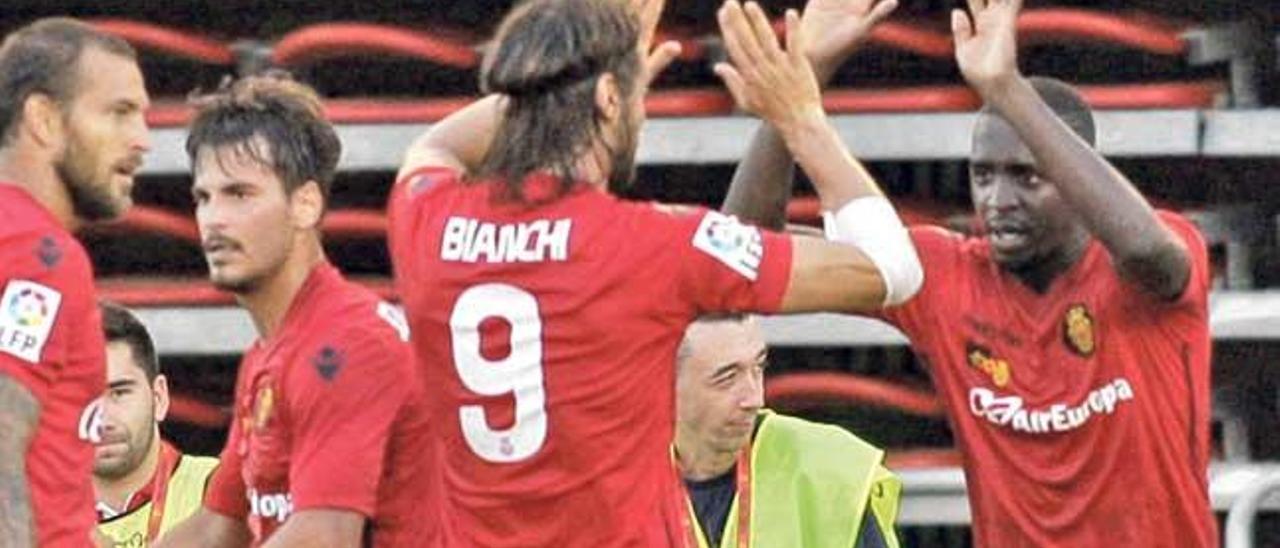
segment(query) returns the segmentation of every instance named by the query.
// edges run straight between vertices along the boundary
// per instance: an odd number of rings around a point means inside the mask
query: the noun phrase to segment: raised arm
[[[29,485],[25,465],[28,447],[37,428],[40,412],[38,402],[28,389],[10,376],[0,372],[0,433],[0,490],[0,539],[5,539],[5,546],[26,547],[35,545],[34,514],[32,510]]]
[[[734,65],[718,64],[716,69],[742,108],[761,117],[776,128],[788,150],[813,181],[827,217],[827,234],[831,241],[795,236],[792,275],[781,309],[786,312],[829,310],[864,312],[907,301],[918,289],[924,277],[916,254],[903,225],[860,164],[851,157],[823,111],[817,80],[803,51],[806,37],[794,10],[787,13],[787,48],[781,49],[763,11],[752,1],[744,7],[735,0],[727,1],[718,14],[727,49]]]
[[[770,124],[762,124],[756,132],[735,172],[722,211],[769,229],[782,230],[786,221],[785,207],[792,194],[794,164],[782,138]],[[806,5],[800,23],[810,41],[805,50],[820,86],[825,86],[837,70],[865,41],[873,28],[897,8],[897,0],[810,0]],[[879,192],[872,181],[872,190]]]
[[[1038,175],[1053,184],[1087,227],[1108,249],[1121,276],[1154,294],[1167,299],[1180,295],[1189,280],[1190,260],[1185,246],[1174,233],[1160,222],[1153,209],[1127,178],[1056,116],[1016,68],[1016,20],[1022,4],[1021,0],[968,0],[970,14],[955,9],[952,19],[956,56],[961,72],[975,91],[1013,127],[1034,157]]]

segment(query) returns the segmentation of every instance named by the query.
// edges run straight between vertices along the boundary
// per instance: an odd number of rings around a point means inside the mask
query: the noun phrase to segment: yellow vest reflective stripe
[[[775,414],[767,410],[762,412],[761,423],[752,442],[751,490],[752,504],[749,541],[752,547],[850,548],[856,543],[865,511],[870,508],[890,548],[898,548],[895,526],[902,485],[897,477],[881,465],[884,452],[841,428]],[[739,498],[735,495],[726,523],[719,548],[737,548]],[[688,507],[696,534],[699,548],[711,548],[690,503]]]
[[[217,458],[183,455],[169,482],[164,514],[160,526],[161,536],[182,521],[194,514],[201,506],[207,481],[218,463]],[[146,537],[152,509],[150,501],[131,512],[98,524],[98,529],[119,548],[135,548],[147,546]]]

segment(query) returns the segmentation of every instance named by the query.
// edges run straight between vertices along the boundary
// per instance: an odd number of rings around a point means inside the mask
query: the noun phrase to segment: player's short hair
[[[677,349],[676,360],[677,365],[692,356],[694,350],[688,336],[689,330],[695,324],[702,324],[721,323],[725,322],[739,324],[747,321],[753,316],[743,313],[719,313],[701,316],[688,326]]]
[[[132,312],[120,305],[106,301],[100,301],[99,306],[101,313],[104,338],[107,343],[124,343],[130,348],[135,363],[144,373],[149,383],[154,381],[161,372],[159,362],[151,336],[144,325]]]
[[[1092,111],[1083,97],[1073,86],[1054,78],[1034,76],[1028,79],[1034,90],[1056,115],[1061,119],[1079,136],[1091,146],[1096,146],[1096,128]],[[998,115],[990,105],[983,105],[980,115]]]
[[[38,20],[9,34],[0,46],[0,146],[6,146],[13,137],[27,99],[33,94],[42,94],[52,98],[61,105],[66,105],[74,96],[79,83],[78,75],[79,61],[84,51],[90,47],[136,61],[136,52],[127,42],[118,37],[98,31],[89,25],[71,18],[55,17]]]
[[[641,76],[641,62],[638,52],[639,22],[631,8],[621,0],[528,0],[512,11],[500,25],[494,47],[484,61],[479,81],[483,92],[504,94],[509,102],[494,141],[480,169],[480,178],[504,180],[509,199],[523,201],[522,183],[526,175],[547,167],[560,179],[559,195],[568,191],[578,182],[576,160],[598,138],[600,113],[595,102],[595,86],[599,76],[612,73],[625,97],[632,95]]]
[[[197,110],[184,147],[194,166],[197,153],[203,148],[235,147],[237,153],[271,169],[281,180],[288,195],[309,181],[317,182],[327,205],[341,150],[341,143],[331,123],[326,119],[320,98],[312,88],[294,80],[284,71],[271,71],[265,74],[224,81],[218,90],[212,93],[192,96],[189,100]],[[258,139],[266,144],[269,150],[260,150]]]

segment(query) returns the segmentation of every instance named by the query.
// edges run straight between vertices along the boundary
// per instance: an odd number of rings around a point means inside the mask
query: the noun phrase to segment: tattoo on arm
[[[0,545],[18,547],[35,546],[34,516],[31,505],[29,485],[25,466],[27,449],[36,429],[40,410],[37,400],[25,387],[7,375],[0,373],[0,434],[0,482],[0,540]]]

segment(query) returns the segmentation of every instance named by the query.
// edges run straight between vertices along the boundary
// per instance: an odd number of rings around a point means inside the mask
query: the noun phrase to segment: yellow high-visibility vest
[[[748,493],[748,534],[744,537],[749,547],[852,548],[858,539],[865,512],[871,511],[890,548],[898,548],[895,525],[901,493],[901,481],[882,465],[884,452],[841,428],[776,414],[764,409],[750,448],[748,488],[739,485],[728,515],[719,548],[739,548],[739,515],[743,491]],[[687,507],[699,548],[711,548],[689,501]]]
[[[161,537],[175,526],[195,513],[201,506],[208,479],[218,464],[218,459],[211,457],[181,455],[169,479],[164,502],[164,509],[160,519],[157,538]],[[118,548],[141,548],[149,545],[148,533],[153,509],[153,501],[149,501],[132,511],[99,523],[98,530]]]

